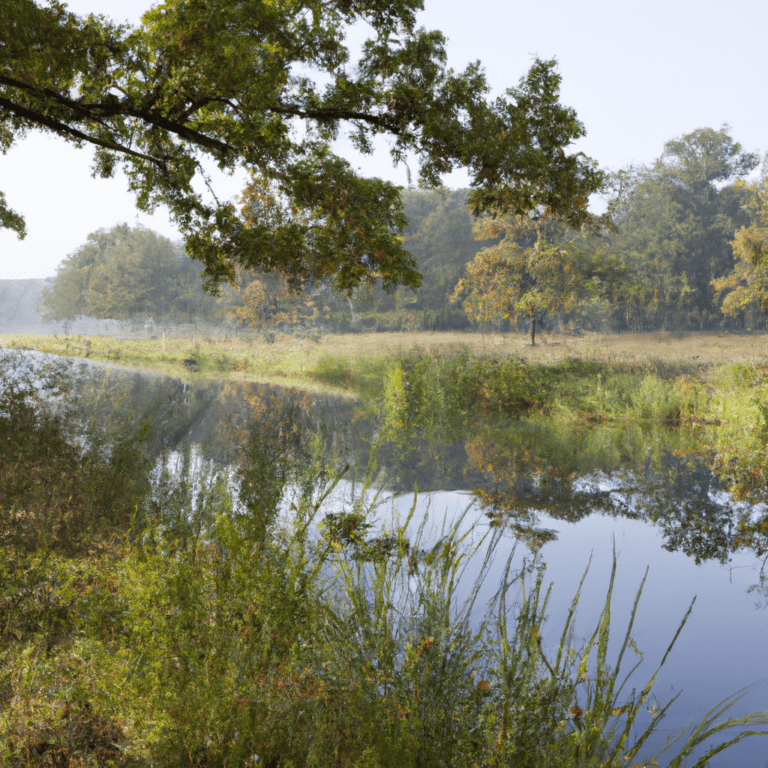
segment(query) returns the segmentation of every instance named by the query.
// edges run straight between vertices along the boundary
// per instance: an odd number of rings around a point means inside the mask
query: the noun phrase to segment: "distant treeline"
[[[752,245],[763,236],[766,165],[760,182],[746,183],[745,178],[759,166],[758,155],[744,151],[725,126],[719,130],[701,129],[666,143],[663,154],[649,166],[631,167],[612,174],[605,190],[608,208],[587,236],[579,236],[580,261],[589,264],[590,298],[571,311],[567,301],[541,313],[541,322],[550,329],[633,331],[669,329],[759,328],[764,324],[759,275],[746,257],[745,247],[733,249],[737,233]],[[498,244],[499,240],[475,239],[493,229],[473,218],[468,206],[468,190],[425,191],[409,189],[402,193],[408,225],[403,234],[405,248],[412,254],[424,279],[420,290],[400,289],[390,293],[373,286],[344,297],[321,282],[306,282],[300,295],[292,292],[280,275],[242,272],[238,288],[226,288],[216,297],[202,292],[198,265],[187,258],[182,247],[147,229],[123,224],[91,234],[87,242],[64,260],[53,283],[41,295],[40,310],[49,321],[81,316],[122,319],[152,316],[156,322],[227,321],[266,331],[316,328],[324,331],[371,330],[441,330],[469,328],[470,321],[460,302],[450,299],[468,266],[482,250]],[[498,331],[529,320],[515,310],[497,313],[493,323]],[[518,290],[535,294],[548,276],[537,274]],[[562,236],[563,253],[574,236]]]

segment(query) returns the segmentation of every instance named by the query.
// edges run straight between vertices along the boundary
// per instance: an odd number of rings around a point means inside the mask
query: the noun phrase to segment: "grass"
[[[123,340],[102,337],[6,336],[0,342],[10,348],[30,349],[157,372],[188,381],[258,382],[314,393],[354,399],[369,418],[381,422],[385,433],[405,446],[418,435],[435,443],[471,439],[481,423],[497,426],[506,420],[547,419],[554,427],[609,421],[710,428],[701,445],[723,455],[718,465],[726,475],[731,459],[745,465],[733,489],[745,497],[763,481],[766,460],[760,459],[764,444],[768,391],[763,382],[762,348],[765,335],[691,334],[678,337],[665,334],[568,337],[547,336],[533,348],[518,337],[452,333],[372,333],[326,336],[321,343],[286,336],[271,344],[260,338],[218,338]]]
[[[356,400],[361,413],[376,421],[404,452],[420,437],[437,444],[474,439],[480,426],[498,427],[527,418],[546,419],[556,429],[606,422],[643,423],[674,428],[682,426],[700,430],[692,439],[699,442],[702,454],[738,498],[764,501],[768,462],[765,449],[768,438],[768,393],[763,352],[767,335],[705,334],[652,334],[570,337],[549,335],[533,348],[519,336],[421,332],[325,336],[321,343],[285,336],[270,344],[262,338],[218,338],[123,340],[102,337],[4,336],[0,342],[3,346],[42,351],[153,371],[188,381],[262,382],[309,393],[326,394]]]
[[[319,342],[280,335],[271,345],[262,338],[220,338],[122,340],[108,337],[54,336],[7,334],[0,337],[0,345],[79,357],[144,368],[179,377],[203,376],[299,385],[316,391],[323,377],[315,374],[327,372],[329,357],[345,360],[349,371],[354,372],[360,358],[373,360],[405,352],[420,353],[443,357],[463,351],[480,356],[504,357],[514,355],[532,363],[551,364],[571,358],[605,364],[652,365],[682,368],[708,366],[736,361],[752,362],[764,359],[768,344],[768,334],[740,335],[726,333],[589,335],[579,337],[545,334],[535,347],[530,347],[524,334],[488,335],[452,332],[416,332],[412,333],[378,333],[327,335]],[[342,392],[348,387],[348,376],[343,373],[325,387]],[[184,360],[196,360],[193,372]]]
[[[192,768],[326,766],[345,768],[484,768],[525,765],[534,768],[619,768],[644,757],[652,733],[669,709],[663,704],[646,729],[639,722],[653,695],[654,669],[641,689],[627,690],[638,654],[632,639],[641,586],[628,624],[612,644],[613,562],[602,612],[584,642],[572,638],[579,589],[553,643],[542,642],[549,597],[540,561],[513,557],[503,527],[490,527],[475,551],[468,550],[461,518],[449,524],[440,540],[429,540],[414,520],[416,501],[406,520],[382,520],[385,509],[369,487],[332,508],[325,505],[341,474],[323,453],[321,434],[303,434],[291,405],[275,398],[242,434],[238,490],[227,473],[212,468],[195,476],[190,455],[182,469],[151,481],[141,451],[74,450],[67,427],[30,381],[0,388],[4,451],[0,533],[0,764],[16,768],[65,765],[80,768]],[[394,425],[409,421],[408,397],[426,420],[442,420],[437,394],[454,397],[439,376],[456,379],[459,365],[475,385],[492,376],[494,358],[399,356],[394,367],[388,353],[363,365],[353,356],[319,356],[316,371],[338,387],[373,388],[384,371]],[[734,696],[720,703],[658,760],[676,767],[706,742],[714,750],[768,724],[768,713],[728,720]],[[456,391],[520,409],[536,397],[547,377],[570,371],[572,384],[601,366],[589,361],[538,368],[505,359],[506,381],[521,379],[511,392],[502,383],[484,393],[464,383]],[[619,379],[617,413],[670,399],[669,389]],[[493,598],[477,606],[480,587],[494,555],[506,564]],[[472,556],[483,565],[464,603],[457,595]],[[739,369],[750,392],[755,388],[754,370]],[[121,445],[92,433],[92,446]],[[103,506],[104,488],[110,488],[114,509]],[[54,366],[50,376],[60,389],[65,384]],[[670,652],[678,634],[669,626]]]

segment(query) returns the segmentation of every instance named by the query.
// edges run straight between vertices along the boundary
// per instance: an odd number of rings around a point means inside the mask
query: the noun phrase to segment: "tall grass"
[[[624,766],[636,759],[651,760],[649,741],[669,708],[664,704],[651,724],[640,728],[638,716],[651,701],[657,669],[640,689],[628,690],[638,658],[632,636],[642,584],[615,654],[611,613],[615,559],[602,612],[586,641],[575,639],[573,621],[581,597],[578,589],[555,643],[544,642],[549,593],[540,561],[509,550],[503,527],[490,528],[471,545],[472,520],[460,515],[434,539],[417,516],[416,500],[404,519],[386,517],[383,496],[367,486],[346,501],[336,496],[343,473],[327,461],[322,434],[303,435],[290,408],[273,428],[262,423],[244,434],[239,487],[229,472],[213,467],[195,478],[189,464],[156,480],[144,496],[135,496],[135,479],[144,469],[142,456],[122,456],[115,479],[135,503],[130,519],[100,508],[97,499],[70,538],[19,540],[16,522],[40,497],[21,494],[0,512],[0,764],[20,768],[46,766],[173,768],[255,766],[368,768]],[[700,767],[713,752],[768,725],[768,713],[728,720],[735,699],[726,699],[657,760],[680,766],[710,737],[717,745],[695,759]],[[28,389],[24,398],[5,399],[2,416],[20,427],[12,443],[33,446],[11,469],[18,480],[31,468],[59,470],[58,460],[44,451],[38,437],[56,433],[57,422],[28,416],[36,394]],[[114,452],[89,453],[72,451],[65,471],[79,475],[78,455],[97,472],[109,470]],[[67,502],[52,486],[50,516],[67,515]],[[496,558],[500,561],[501,580],[489,584]]]
[[[320,525],[333,482],[298,491],[256,536],[247,514],[234,512],[234,498],[213,508],[202,533],[151,524],[125,548],[75,569],[48,582],[48,610],[60,610],[65,596],[70,626],[53,649],[33,643],[6,645],[5,706],[0,721],[5,765],[32,767],[64,756],[80,765],[203,766],[350,766],[430,768],[440,766],[623,766],[637,758],[668,710],[664,705],[647,728],[637,728],[637,717],[649,704],[657,669],[640,690],[625,690],[637,656],[631,634],[642,584],[615,661],[610,661],[612,570],[603,610],[591,635],[582,644],[573,639],[573,619],[580,599],[578,590],[555,645],[544,644],[548,594],[541,565],[508,554],[492,600],[481,607],[477,599],[503,536],[498,530],[470,547],[464,519],[456,520],[439,539],[430,541],[411,516],[371,535],[377,500],[356,503],[363,516],[334,512],[330,525]],[[679,766],[701,742],[737,725],[744,733],[768,722],[766,713],[723,722],[727,700],[659,760]],[[88,735],[100,727],[112,745],[88,742]],[[21,594],[33,602],[31,584]]]

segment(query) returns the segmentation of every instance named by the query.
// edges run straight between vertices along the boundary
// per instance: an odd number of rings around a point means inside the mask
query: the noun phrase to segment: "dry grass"
[[[506,336],[503,340],[493,341],[499,349],[516,353],[528,359],[543,362],[553,362],[566,357],[584,358],[602,361],[613,361],[638,362],[654,360],[685,363],[694,362],[707,365],[738,361],[754,362],[764,359],[768,353],[768,334],[736,334],[725,332],[678,333],[660,332],[636,334],[588,334],[579,337],[554,334],[542,334],[534,348],[529,345],[527,337],[519,334]]]
[[[714,364],[735,361],[755,361],[764,359],[768,353],[768,334],[733,334],[726,332],[688,333],[657,333],[571,336],[556,334],[542,334],[537,337],[537,344],[532,347],[527,334],[489,334],[449,332],[389,333],[352,334],[324,337],[320,346],[308,341],[286,339],[272,354],[281,355],[288,350],[306,350],[310,346],[329,354],[375,355],[414,349],[435,354],[451,354],[461,350],[497,356],[516,354],[532,361],[553,362],[569,357],[585,358],[606,361],[623,360],[627,361],[660,360]]]
[[[281,336],[272,344],[259,337],[254,339],[227,338],[161,339],[134,341],[103,337],[7,335],[0,337],[0,346],[33,349],[63,355],[111,362],[120,366],[134,366],[181,378],[212,378],[267,382],[316,390],[329,388],[315,383],[312,374],[327,357],[352,360],[385,356],[397,351],[418,351],[446,356],[461,351],[494,356],[518,355],[532,361],[548,363],[571,357],[610,362],[664,361],[674,363],[716,364],[734,361],[756,361],[764,359],[768,350],[768,334],[741,335],[724,332],[694,333],[654,333],[613,335],[591,334],[580,336],[541,334],[532,348],[525,334],[491,334],[448,332],[404,332],[327,335],[318,343],[310,339]]]

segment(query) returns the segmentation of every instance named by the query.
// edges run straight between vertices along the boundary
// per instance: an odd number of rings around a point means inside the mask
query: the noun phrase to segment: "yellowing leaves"
[[[595,298],[599,289],[599,282],[592,279],[595,259],[579,240],[580,235],[567,231],[559,222],[535,222],[526,218],[500,218],[492,221],[482,220],[475,227],[476,238],[485,238],[504,235],[502,242],[481,251],[466,268],[466,275],[458,283],[450,301],[462,301],[466,313],[473,322],[499,324],[506,319],[527,318],[531,324],[532,342],[535,341],[535,323],[551,312],[576,310],[584,303]]]

